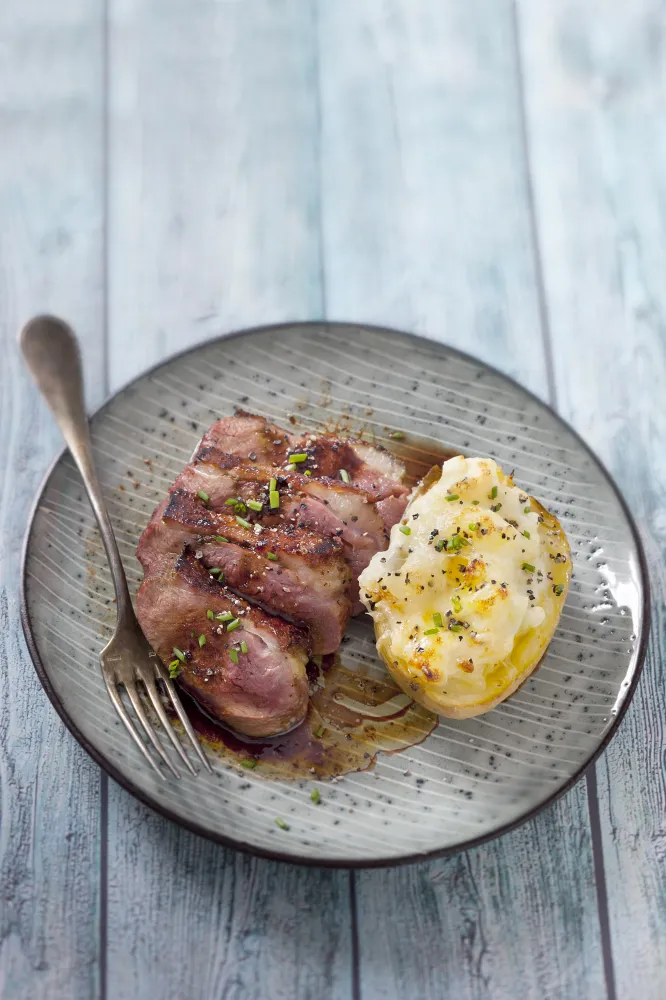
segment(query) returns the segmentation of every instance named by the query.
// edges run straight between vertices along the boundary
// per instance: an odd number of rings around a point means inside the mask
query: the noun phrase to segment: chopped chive
[[[411,533],[411,529],[409,526],[405,525],[401,525],[400,524],[399,529],[402,533],[406,535],[410,535]]]
[[[423,632],[423,635],[431,635],[436,634],[439,632],[439,628],[435,627],[435,628],[428,629]]]
[[[179,674],[181,669],[181,665],[179,660],[173,660],[169,665],[169,675],[170,679],[175,679]]]
[[[247,644],[245,640],[242,640],[240,644],[240,652],[243,654],[247,654]]]
[[[280,829],[285,830],[289,830],[289,826],[281,817],[275,818],[275,823]]]
[[[247,529],[251,529],[251,525],[249,522],[239,515],[236,515],[236,520],[239,525]]]
[[[206,613],[207,617],[210,621],[214,619],[214,614],[212,610],[208,609]]]
[[[222,580],[223,579],[223,575],[222,570],[220,567],[214,567],[209,569],[209,574],[212,576],[220,576]]]
[[[227,543],[228,539],[226,537],[218,535],[219,536],[215,536],[215,541],[222,543]]]
[[[525,562],[523,562],[521,568],[525,571],[533,573],[535,570],[535,566],[529,563]]]
[[[479,505],[480,503],[480,501],[478,500],[473,500],[471,501],[473,505]]]
[[[345,469],[341,469],[340,472],[340,477],[342,481],[348,484],[350,482],[350,478],[348,473]]]
[[[290,463],[286,465],[286,471],[289,473],[294,473],[296,469],[296,465],[291,463]]]
[[[277,561],[278,557],[274,553],[268,552],[270,553],[266,553],[266,557],[270,560],[275,561]]]
[[[241,623],[239,620],[234,618],[229,623],[227,626],[227,632],[233,631],[237,628],[240,627]]]
[[[462,604],[459,596],[453,594],[452,600],[452,604],[454,612],[459,613],[462,608]]]
[[[177,647],[173,647],[173,654],[179,661],[184,662],[186,658],[184,652]]]
[[[526,514],[530,513],[531,512],[531,508],[529,506],[525,506],[522,511]]]
[[[450,624],[449,627],[449,631],[456,633],[458,633],[462,631],[462,625],[458,624]]]
[[[441,538],[435,543],[435,547],[438,552],[440,552],[447,547],[447,543],[446,539]]]
[[[308,455],[305,453],[294,454],[289,456],[289,462],[294,464],[303,462],[308,459]]]
[[[225,500],[225,505],[232,506],[234,506],[239,502],[237,498],[227,498],[229,499]]]
[[[275,490],[269,492],[269,503],[271,509],[275,509],[279,508],[280,501],[279,492]]]
[[[247,500],[247,507],[256,512],[261,511],[263,506],[260,502],[253,500]]]
[[[249,758],[247,758],[240,761],[241,766],[251,770],[257,766],[257,760]]]
[[[232,648],[229,652],[229,656],[231,660],[233,663],[237,664],[239,660],[238,653],[236,649]]]
[[[528,530],[524,530],[523,532],[523,536],[529,539],[531,536],[529,531]]]
[[[468,524],[468,528],[470,531],[474,531],[478,530],[479,526],[479,524],[475,522],[473,522]]]
[[[313,733],[313,734],[316,738],[320,738],[324,733],[326,728],[322,725],[317,728]]]
[[[434,624],[438,627],[442,627],[442,614],[439,612],[435,612],[432,617]]]
[[[228,611],[223,613],[219,613],[215,616],[216,620],[224,622],[226,621],[230,621],[234,619],[234,615]]]
[[[319,789],[315,788],[311,791],[310,799],[315,805],[319,805],[321,801],[321,795]]]
[[[446,501],[450,502],[454,501],[458,499],[458,495],[456,494],[449,494],[445,496]]]
[[[275,492],[277,488],[277,482],[275,478],[271,478],[270,481],[269,488],[269,492]]]
[[[209,494],[202,490],[197,491],[197,495],[204,503],[208,503],[210,499]]]
[[[491,505],[490,510],[493,512],[497,512],[501,509],[502,505],[502,503],[501,502],[494,505]]]
[[[398,440],[402,440],[405,436],[403,432],[399,431],[394,431],[389,434],[391,439]]]
[[[200,634],[198,638],[198,643],[200,648],[204,646],[206,643],[206,638],[205,634]]]
[[[311,477],[312,474],[310,469],[304,471],[304,475],[310,477]]]
[[[553,591],[557,596],[561,596],[564,590],[564,585],[560,584],[556,584],[558,585],[553,586]]]
[[[493,486],[489,495],[490,500],[491,499],[495,499],[497,496],[498,492],[498,488],[495,484],[495,486]]]
[[[242,501],[238,501],[234,506],[234,512],[237,514],[243,515],[247,513],[247,509],[246,505]]]

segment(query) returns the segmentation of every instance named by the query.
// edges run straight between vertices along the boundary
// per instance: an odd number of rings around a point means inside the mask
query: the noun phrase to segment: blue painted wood
[[[637,516],[651,569],[653,624],[646,670],[623,726],[598,767],[603,854],[617,996],[623,1000],[660,1000],[666,991],[666,808],[664,753],[666,705],[666,570],[666,464],[663,457],[666,434],[666,151],[665,4],[642,0],[630,5],[525,4],[521,14],[531,158],[534,165],[537,217],[545,274],[559,406],[609,465]]]
[[[66,314],[83,335],[90,403],[98,403],[103,395],[101,169],[102,92],[99,71],[102,3],[64,0],[55,7],[31,0],[0,6],[0,219],[0,595],[0,996],[13,1000],[88,1000],[99,995],[99,771],[64,728],[41,688],[21,637],[18,602],[20,547],[27,517],[39,481],[61,441],[19,361],[14,339],[20,324],[36,311],[48,309]]]
[[[220,332],[254,323],[316,316],[322,313],[318,234],[317,105],[314,89],[314,21],[303,3],[192,4],[186,0],[111,5],[110,204],[109,284],[111,296],[109,359],[114,387],[168,353]],[[113,784],[109,785],[108,996],[114,1000],[172,997],[203,1000],[220,997],[320,1000],[348,1000],[352,987],[352,928],[348,873],[302,869],[253,860],[203,841],[155,816]]]
[[[422,332],[476,353],[515,375],[546,397],[548,383],[540,320],[521,120],[514,24],[510,5],[484,2],[444,5],[393,0],[382,5],[341,1],[320,7],[324,267],[328,315],[337,318],[359,317]],[[605,995],[586,792],[584,783],[528,826],[503,839],[453,859],[412,868],[357,874],[361,998],[440,1000],[441,996],[535,998]]]

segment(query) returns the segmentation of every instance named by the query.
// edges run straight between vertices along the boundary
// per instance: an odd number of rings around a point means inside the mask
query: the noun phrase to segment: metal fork
[[[169,771],[178,778],[180,774],[167,755],[148,717],[138,685],[143,686],[153,708],[185,765],[193,774],[197,774],[177,736],[162,703],[157,682],[161,682],[202,764],[211,770],[166,669],[143,635],[134,612],[120,555],[94,466],[88,423],[85,411],[80,354],[76,337],[68,325],[55,317],[41,316],[30,320],[19,334],[19,343],[27,366],[52,412],[79,470],[97,521],[109,564],[117,601],[117,619],[114,634],[100,654],[100,665],[109,695],[120,717],[143,755],[161,777],[166,777],[139,733],[141,729]],[[119,693],[120,687],[124,687],[140,725],[138,730]]]

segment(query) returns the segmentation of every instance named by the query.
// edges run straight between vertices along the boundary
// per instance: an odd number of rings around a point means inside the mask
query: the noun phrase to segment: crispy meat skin
[[[360,612],[357,578],[375,552],[387,546],[390,528],[403,515],[408,491],[402,484],[403,467],[387,452],[358,441],[345,441],[333,435],[294,435],[261,417],[241,412],[217,421],[203,437],[192,462],[183,470],[142,535],[137,552],[146,574],[136,602],[139,619],[148,639],[165,662],[172,660],[174,645],[188,654],[178,681],[213,716],[247,735],[264,736],[283,731],[301,722],[307,708],[306,662],[310,653],[332,653],[340,643],[349,614]],[[232,611],[243,625],[228,635],[220,622],[208,619],[207,612]],[[309,477],[288,464],[290,454],[305,452]],[[276,478],[280,497],[279,509],[270,509],[269,479]],[[247,649],[235,664],[228,653],[243,641]],[[223,585],[207,571],[216,567],[223,571]],[[247,506],[248,500],[262,505],[258,512]],[[245,505],[236,512],[229,499]]]

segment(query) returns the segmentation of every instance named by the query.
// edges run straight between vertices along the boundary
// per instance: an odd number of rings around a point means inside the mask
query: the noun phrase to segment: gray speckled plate
[[[113,628],[113,593],[90,508],[68,453],[56,460],[37,498],[24,551],[23,604],[25,634],[40,678],[67,725],[98,762],[132,793],[178,822],[219,841],[270,856],[313,864],[366,865],[393,863],[466,847],[523,821],[573,783],[610,738],[631,697],[643,659],[648,629],[646,565],[632,520],[609,477],[579,438],[547,407],[515,383],[477,361],[438,344],[388,330],[333,323],[310,323],[264,328],[216,340],[164,363],[115,395],[92,418],[93,440],[99,472],[131,586],[137,588],[142,573],[134,555],[137,541],[153,509],[190,456],[204,428],[239,405],[284,423],[291,414],[307,429],[336,421],[388,443],[390,430],[403,430],[407,438],[391,446],[409,458],[433,442],[468,453],[492,456],[560,518],[571,542],[575,574],[557,633],[540,669],[510,700],[486,716],[466,721],[443,720],[427,741],[398,755],[380,755],[375,770],[320,784],[321,805],[311,802],[309,782],[271,782],[215,759],[213,774],[160,782],[135,749],[109,701],[98,667],[98,653]],[[368,618],[352,623],[342,662],[364,672],[380,671]],[[288,822],[288,831],[275,826],[276,815]]]

